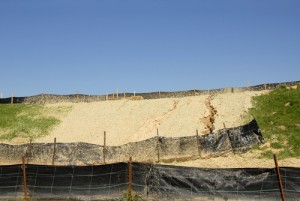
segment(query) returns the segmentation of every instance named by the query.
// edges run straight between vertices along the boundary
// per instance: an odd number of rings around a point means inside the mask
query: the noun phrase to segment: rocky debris
[[[203,118],[200,118],[200,120],[204,125],[204,130],[202,132],[203,134],[207,134],[212,133],[215,127],[214,128],[215,116],[217,114],[217,110],[215,109],[211,103],[211,101],[214,99],[212,98],[214,97],[210,96],[206,99],[205,104],[207,108],[207,111],[205,113]]]

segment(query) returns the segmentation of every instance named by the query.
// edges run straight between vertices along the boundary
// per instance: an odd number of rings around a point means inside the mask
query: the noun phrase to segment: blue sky
[[[120,92],[131,92],[170,91],[232,87],[240,87],[265,83],[300,80],[300,1],[252,0],[138,0],[134,1],[128,0],[42,0],[30,1],[0,0],[0,90],[5,98],[12,93],[16,96],[24,96],[42,93],[69,94],[77,92],[87,94],[104,94],[114,92],[118,86]]]

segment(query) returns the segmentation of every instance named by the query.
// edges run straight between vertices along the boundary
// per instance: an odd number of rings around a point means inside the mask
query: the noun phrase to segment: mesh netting
[[[242,200],[281,200],[278,180],[275,169],[262,169],[258,168],[244,169],[239,168],[235,169],[211,169],[180,167],[148,164],[142,163],[132,163],[132,189],[134,194],[136,194],[144,200]],[[129,185],[128,172],[128,163],[118,163],[114,164],[93,166],[54,166],[26,165],[27,194],[32,200],[39,199],[43,200],[58,199],[87,200],[111,200],[121,198],[126,194]],[[22,165],[13,165],[11,166],[0,166],[0,199],[21,199],[23,196],[23,184]],[[294,200],[300,197],[300,168],[280,168],[286,200]]]

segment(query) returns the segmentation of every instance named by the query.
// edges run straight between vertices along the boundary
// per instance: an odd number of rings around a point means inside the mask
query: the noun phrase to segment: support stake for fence
[[[118,93],[119,88],[117,86],[116,91],[116,97],[118,100],[119,91]]]
[[[161,98],[161,94],[160,91],[158,92],[159,98]]]
[[[27,191],[26,176],[26,171],[25,160],[25,156],[22,156],[22,162],[23,176],[23,185],[24,197],[24,201],[27,201]]]
[[[198,132],[198,130],[196,130],[196,134],[197,144],[198,150],[198,154],[201,158],[201,153],[200,140]]]
[[[11,104],[13,104],[13,98],[14,100],[13,96],[13,92],[11,95]]]
[[[283,188],[281,176],[279,167],[278,166],[277,156],[275,154],[273,155],[276,168],[276,172],[278,177],[280,192],[281,192],[281,197],[282,201],[285,201],[284,189]]]
[[[30,141],[27,151],[27,165],[29,163],[30,155],[31,155],[31,151],[32,139],[30,139]]]
[[[106,131],[104,131],[104,140],[103,153],[103,159],[105,165],[106,162]]]
[[[41,100],[42,104],[45,104],[44,98],[44,94],[42,92],[41,96]]]
[[[230,146],[232,152],[234,153],[234,150],[233,150],[230,138],[229,133],[226,127],[224,122],[223,121],[223,125],[228,138],[229,142],[228,142]]]
[[[132,191],[132,158],[130,155],[129,159],[128,170],[128,190],[129,196],[131,199]]]
[[[55,156],[56,152],[56,138],[54,138],[54,145],[53,154],[52,161],[52,165],[54,165]]]
[[[158,164],[160,161],[160,149],[159,151],[160,147],[160,142],[158,128],[157,129],[157,150]]]

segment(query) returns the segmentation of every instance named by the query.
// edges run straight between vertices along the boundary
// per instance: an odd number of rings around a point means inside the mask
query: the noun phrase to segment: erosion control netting
[[[172,92],[160,92],[138,93],[117,93],[119,94],[95,95],[74,94],[66,95],[42,94],[33,96],[23,97],[18,97],[0,98],[0,104],[19,103],[36,103],[41,104],[46,103],[69,102],[91,102],[98,101],[113,100],[132,97],[135,96],[134,100],[145,99],[171,98],[177,98],[190,96],[205,95],[210,94],[208,95],[213,95],[225,93],[230,93],[248,91],[255,91],[270,90],[274,89],[279,86],[290,86],[299,85],[300,81],[293,81],[295,82],[273,83],[246,87],[236,88],[230,88],[207,90],[192,90]]]
[[[230,152],[238,153],[247,151],[253,146],[264,142],[262,135],[256,121],[254,120],[247,124],[236,128],[223,129],[207,135],[172,138],[162,137],[156,137],[142,141],[129,143],[121,146],[107,146],[104,150],[104,146],[84,143],[57,143],[55,151],[54,160],[56,165],[87,165],[109,163],[128,161],[130,155],[137,162],[165,162],[189,160],[195,158],[204,158],[218,156]],[[44,144],[35,143],[31,144],[15,145],[0,144],[0,160],[9,162],[11,164],[20,164],[21,156],[25,155],[29,163],[42,164],[52,164],[54,148],[54,144],[50,143]]]
[[[275,169],[261,169],[257,168],[245,169],[206,169],[158,165],[139,163],[132,163],[132,187],[133,193],[139,196],[144,200],[212,200],[225,200],[229,199],[242,200],[281,200],[277,174]],[[128,189],[129,183],[129,172],[128,163],[117,163],[115,164],[92,166],[54,166],[26,165],[26,180],[27,194],[32,199],[65,199],[88,200],[110,200],[124,197]],[[23,197],[23,174],[22,165],[13,165],[11,166],[0,166],[0,199],[19,199]],[[286,200],[292,200],[300,197],[300,168],[280,168]]]

